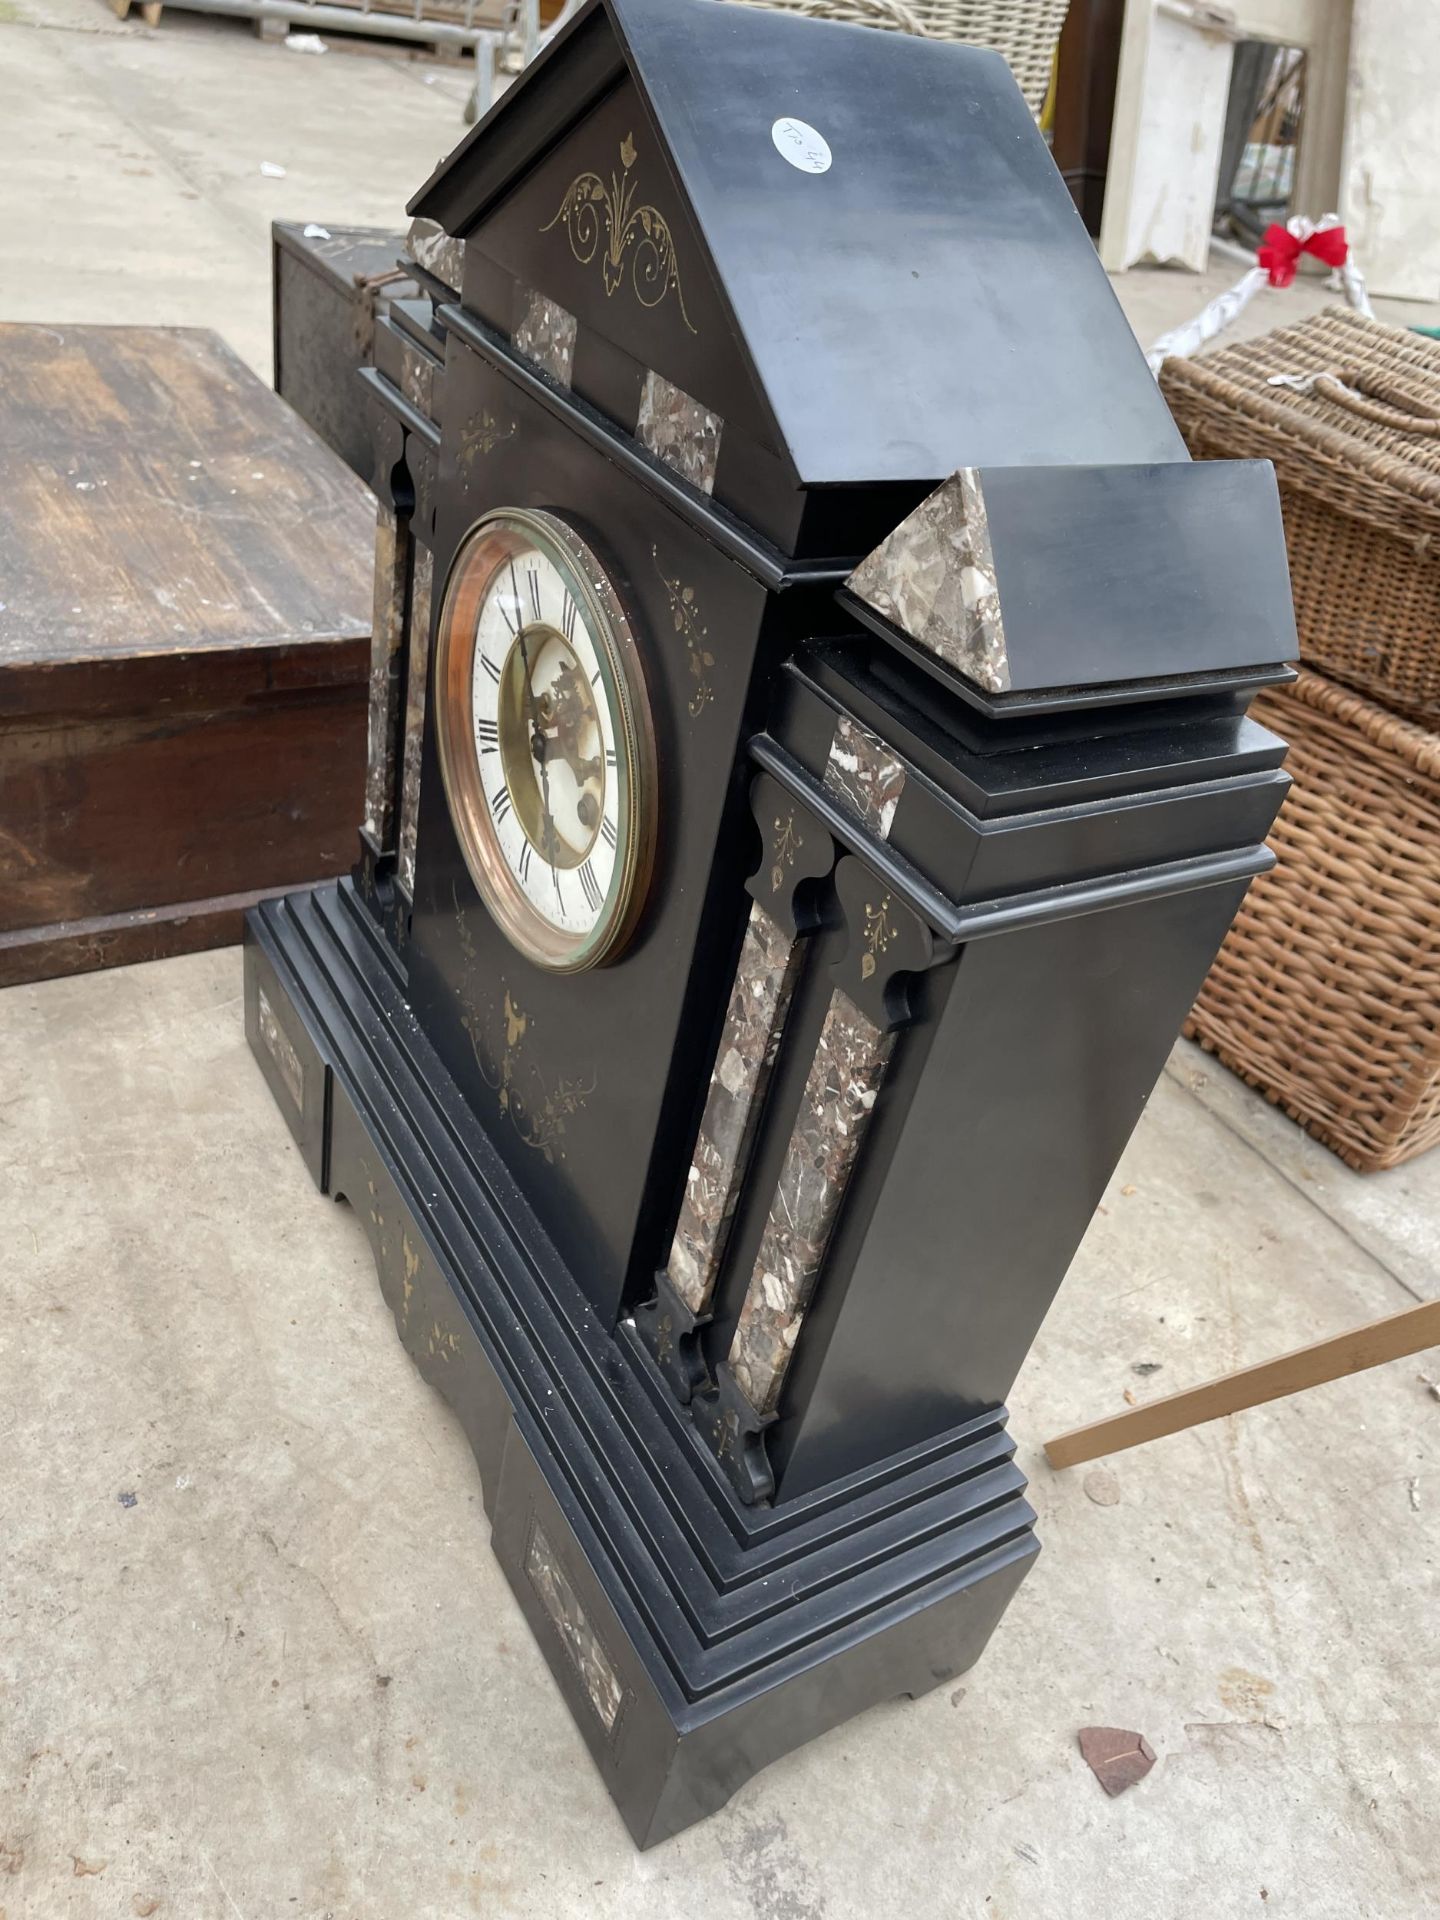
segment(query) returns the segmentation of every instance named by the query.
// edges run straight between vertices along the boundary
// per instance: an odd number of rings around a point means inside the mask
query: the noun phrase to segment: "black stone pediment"
[[[468,244],[503,274],[508,312],[496,307],[483,317],[507,333],[522,323],[527,295],[536,290],[575,317],[582,336],[580,356],[596,336],[621,353],[637,384],[650,369],[762,445],[780,451],[776,425],[737,344],[735,330],[712,273],[708,256],[639,90],[627,73],[530,169],[469,235]]]
[[[998,54],[941,42],[806,19],[722,0],[591,0],[420,191],[410,208],[484,250],[501,250],[565,305],[563,289],[601,315],[624,348],[775,453],[801,490],[938,481],[957,466],[1182,462],[1187,454],[1018,87]],[[654,235],[613,225],[617,194],[635,177],[634,201],[664,217],[689,326],[671,290],[649,307],[633,296],[640,253],[655,274]],[[573,181],[589,173],[600,232],[585,281],[566,219],[541,230]],[[810,172],[781,155],[775,129],[789,119],[817,129],[829,147],[829,166]],[[635,141],[634,163],[622,162],[626,134]]]

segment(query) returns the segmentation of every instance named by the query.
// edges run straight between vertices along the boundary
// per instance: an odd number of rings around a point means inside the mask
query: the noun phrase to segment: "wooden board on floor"
[[[1363,1371],[1440,1345],[1440,1300],[1424,1302],[1309,1345],[1069,1431],[1045,1443],[1049,1464],[1059,1469],[1119,1451]]]
[[[235,898],[321,878],[350,864],[362,797],[374,507],[367,487],[213,334],[203,330],[1,325],[0,354],[0,850],[10,882],[0,898],[0,984],[233,938]]]

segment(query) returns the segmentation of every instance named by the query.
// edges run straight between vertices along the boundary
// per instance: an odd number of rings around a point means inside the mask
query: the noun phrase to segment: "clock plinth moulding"
[[[1191,465],[1008,70],[988,53],[698,0],[592,0],[415,198],[417,275],[431,297],[382,321],[368,381],[380,519],[367,807],[354,879],[263,907],[248,922],[249,1038],[318,1185],[358,1209],[403,1343],[461,1420],[479,1463],[494,1549],[629,1831],[649,1846],[713,1811],[767,1762],[875,1701],[947,1683],[975,1662],[1037,1549],[1003,1401],[1251,875],[1285,788],[1282,744],[1245,717],[1250,692],[1285,676],[1294,645],[1274,478],[1262,463]],[[465,599],[456,562],[493,525],[554,526],[584,579],[564,572]],[[619,909],[623,937],[584,942],[610,909],[609,867],[571,899],[559,877],[626,800],[649,857]],[[628,786],[602,729],[641,688],[653,762]],[[537,872],[581,932],[560,964],[524,918]],[[802,171],[771,137],[787,114],[823,135],[831,165]],[[623,629],[636,656],[624,699],[605,650]],[[572,637],[566,598],[611,610]]]

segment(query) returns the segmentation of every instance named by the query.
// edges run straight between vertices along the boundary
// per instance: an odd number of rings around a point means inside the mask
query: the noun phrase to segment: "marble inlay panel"
[[[903,768],[876,736],[844,715],[838,719],[827,760],[822,784],[882,839],[887,839],[906,780]]]
[[[410,608],[398,855],[400,884],[413,898],[421,763],[429,660],[434,561],[431,550],[417,545]]]
[[[411,259],[446,285],[458,292],[462,288],[464,243],[446,234],[436,221],[417,217],[412,222],[406,242],[406,251]]]
[[[793,941],[756,902],[750,913],[667,1267],[674,1289],[694,1313],[707,1311],[754,1141],[756,1127],[802,961],[803,943]]]
[[[517,290],[517,310],[521,316],[511,336],[515,347],[547,372],[561,385],[568,388],[571,383],[577,327],[576,318],[558,304],[537,291],[520,286]]]
[[[889,1060],[893,1038],[873,1024],[842,991],[832,996],[796,1118],[747,1291],[727,1358],[735,1379],[759,1414],[773,1413]]]
[[[378,511],[369,693],[368,740],[364,827],[382,849],[391,845],[396,813],[396,759],[399,729],[400,672],[403,655],[405,594],[408,538],[401,533],[395,511],[382,503]]]
[[[640,443],[704,493],[713,493],[724,419],[650,369],[645,379],[635,433]]]
[[[297,1111],[303,1112],[304,1079],[302,1063],[292,1042],[281,1026],[263,987],[258,990],[257,1014],[260,1037],[276,1065],[283,1083],[294,1101]]]
[[[545,1533],[538,1524],[532,1527],[525,1563],[526,1576],[557,1629],[567,1653],[607,1733],[613,1733],[624,1699],[623,1686]]]
[[[1011,684],[1002,613],[981,480],[975,468],[961,468],[914,510],[857,568],[847,582],[852,592],[903,630],[911,639],[988,692],[1005,692]]]

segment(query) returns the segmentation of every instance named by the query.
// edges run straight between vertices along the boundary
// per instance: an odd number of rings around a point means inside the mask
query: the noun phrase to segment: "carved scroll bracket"
[[[858,857],[847,854],[835,869],[835,888],[849,937],[845,951],[831,969],[832,981],[881,1032],[893,1030],[915,1017],[911,996],[916,977],[954,958],[956,946],[934,934],[927,922],[902,901],[883,876]]]
[[[741,1502],[749,1506],[772,1499],[775,1483],[765,1444],[765,1431],[774,1424],[775,1414],[761,1414],[738,1385],[728,1365],[722,1362],[716,1370],[714,1391],[697,1397],[692,1406],[692,1418],[698,1434],[712,1451]]]
[[[748,893],[791,939],[803,937],[821,925],[827,881],[835,864],[837,848],[831,833],[814,812],[770,775],[762,772],[751,783],[750,801],[761,844],[760,863],[747,884]]]
[[[677,1290],[666,1270],[656,1274],[656,1298],[634,1310],[635,1329],[653,1357],[657,1367],[681,1405],[686,1405],[709,1384],[709,1375],[701,1348],[701,1335],[714,1317],[708,1312],[696,1312]]]
[[[373,462],[370,483],[380,502],[399,512],[408,512],[413,504],[412,480],[405,464],[407,445],[407,433],[388,408],[372,391],[366,390],[366,419],[370,434]]]

